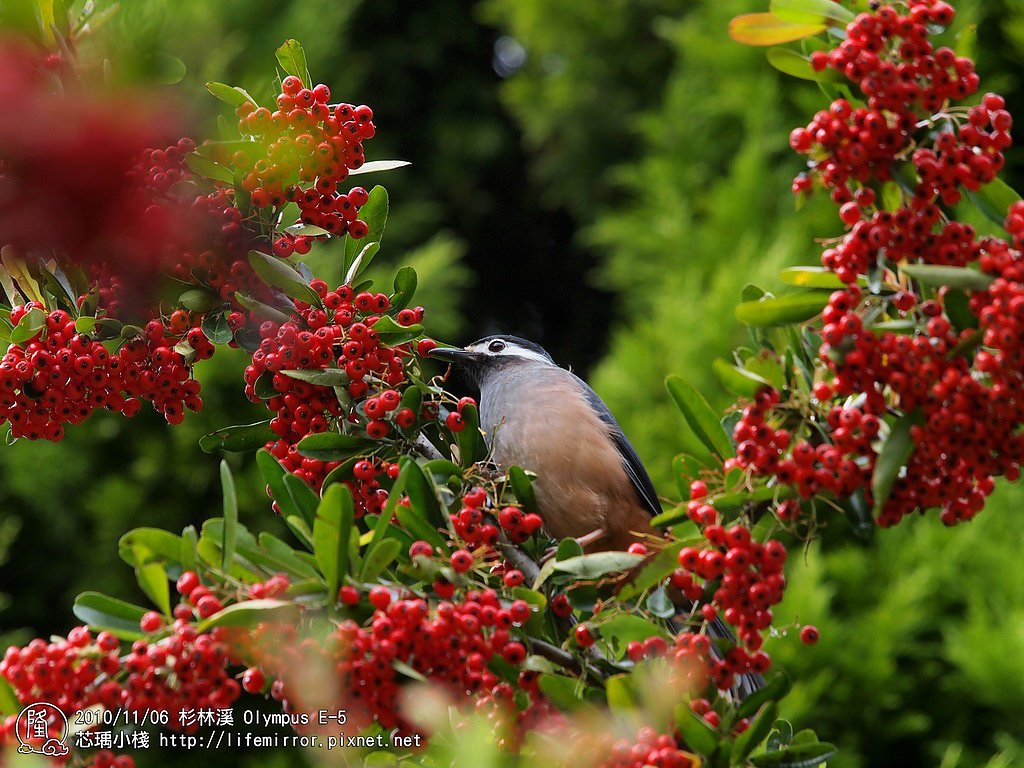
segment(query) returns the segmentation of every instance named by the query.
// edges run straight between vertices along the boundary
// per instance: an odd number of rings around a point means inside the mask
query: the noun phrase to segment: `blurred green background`
[[[731,312],[746,282],[776,289],[780,266],[817,261],[814,238],[837,234],[834,215],[823,199],[810,202],[798,216],[788,188],[800,162],[787,148],[788,131],[825,103],[815,85],[783,77],[767,65],[762,52],[732,43],[725,33],[730,16],[766,8],[755,0],[423,0],[419,3],[343,0],[149,0],[127,3],[103,34],[119,78],[141,79],[165,66],[162,53],[183,59],[186,79],[169,91],[200,110],[195,120],[209,124],[218,104],[203,91],[207,79],[234,83],[267,97],[275,47],[287,36],[302,40],[315,78],[329,83],[336,98],[374,106],[379,136],[367,145],[370,159],[404,158],[414,165],[380,178],[391,193],[392,213],[378,275],[407,262],[417,267],[429,328],[439,337],[462,342],[500,329],[532,337],[587,376],[625,426],[664,495],[675,494],[669,460],[692,440],[662,390],[666,373],[681,373],[723,408],[731,401],[710,373],[710,361],[745,338]],[[950,532],[929,515],[860,544],[840,520],[825,530],[822,541],[791,556],[789,593],[777,616],[819,626],[823,640],[807,649],[791,633],[770,640],[772,654],[797,682],[783,714],[843,748],[833,767],[1024,765],[1024,533],[1013,517],[1024,501],[1021,486],[1002,488],[976,522]],[[217,460],[198,451],[198,436],[219,426],[262,417],[241,395],[242,355],[223,352],[201,367],[206,409],[172,430],[150,413],[131,420],[97,417],[57,445],[20,443],[0,451],[1,644],[68,630],[72,597],[88,587],[139,601],[131,571],[116,557],[118,537],[132,526],[184,527],[219,510]],[[960,0],[958,27],[977,26],[976,53],[985,88],[1005,92],[1018,115],[1024,114],[1024,4],[1017,0]],[[239,477],[243,522],[252,527],[276,527],[249,457],[231,457]],[[297,754],[218,754],[219,764],[296,765]],[[1012,153],[1007,180],[1024,185],[1024,151]]]

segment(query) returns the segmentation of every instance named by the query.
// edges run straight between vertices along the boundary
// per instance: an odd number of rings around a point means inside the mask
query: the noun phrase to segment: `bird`
[[[571,371],[557,365],[549,353],[539,345],[516,335],[488,335],[463,348],[435,346],[429,356],[449,363],[479,390],[479,424],[487,437],[493,461],[504,470],[516,465],[535,472],[534,492],[545,530],[555,539],[575,538],[589,551],[627,550],[631,544],[660,535],[653,527],[650,519],[663,511],[658,496],[644,464],[607,405],[589,385]],[[732,691],[740,701],[765,684],[759,673],[739,674]],[[712,637],[734,644],[737,638],[717,615],[707,626]],[[684,614],[675,618],[685,626]],[[686,601],[680,593],[672,599]]]
[[[547,532],[555,539],[576,538],[590,551],[627,549],[631,544],[656,534],[650,519],[662,511],[654,485],[637,453],[606,404],[588,384],[570,370],[558,366],[542,346],[514,335],[491,335],[460,348],[435,347],[430,355],[453,365],[479,390],[479,422],[489,441],[492,460],[500,467],[520,466],[537,474],[534,486],[538,510]]]

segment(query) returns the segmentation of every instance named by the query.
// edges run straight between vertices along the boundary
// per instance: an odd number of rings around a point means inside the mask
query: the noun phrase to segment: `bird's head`
[[[538,344],[516,336],[500,334],[485,337],[474,342],[463,348],[434,348],[430,353],[431,357],[448,362],[479,387],[491,374],[507,369],[511,366],[554,366],[555,364],[550,355]]]

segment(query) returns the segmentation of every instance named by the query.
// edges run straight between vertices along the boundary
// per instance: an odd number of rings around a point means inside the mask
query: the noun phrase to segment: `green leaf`
[[[478,408],[472,404],[467,404],[462,409],[461,413],[463,420],[463,429],[455,435],[459,451],[460,465],[466,469],[471,466],[486,455],[487,449],[484,438],[479,426]]]
[[[783,269],[779,274],[781,280],[790,285],[806,288],[841,289],[846,286],[834,273],[823,267],[809,267],[803,266]]]
[[[0,676],[0,717],[17,716],[21,710],[22,706],[10,684],[5,677]]]
[[[183,570],[189,570],[194,568],[196,561],[198,539],[198,535],[195,526],[191,525],[184,528],[180,540],[180,555],[178,560]]]
[[[274,621],[287,623],[295,621],[299,614],[299,606],[292,602],[272,599],[262,599],[242,602],[231,605],[199,623],[196,628],[198,632],[203,633],[216,627],[227,626],[235,627],[240,626],[250,626],[257,623]]]
[[[302,456],[323,461],[342,461],[373,447],[377,443],[369,438],[335,432],[326,432],[308,435],[299,442],[297,447]]]
[[[840,73],[831,69],[825,69],[819,72],[813,68],[808,58],[789,48],[776,46],[769,49],[767,53],[767,59],[770,65],[785,74],[802,79],[817,82],[845,82],[845,77]]]
[[[912,427],[923,423],[923,416],[918,408],[911,412],[902,416],[893,426],[877,458],[872,478],[872,492],[875,514],[879,513],[884,506],[901,471],[913,453],[915,446],[910,434]]]
[[[281,540],[269,533],[264,532],[259,535],[259,546],[262,551],[258,552],[244,552],[245,556],[254,560],[258,559],[260,564],[268,566],[272,571],[281,570],[306,578],[317,578],[319,573],[316,567],[308,561],[308,555],[297,551]]]
[[[710,451],[721,459],[732,457],[734,453],[732,442],[719,421],[718,417],[698,390],[677,375],[670,375],[666,380],[666,385],[671,395],[692,431]]]
[[[827,28],[827,24],[799,24],[785,21],[769,13],[743,14],[732,19],[729,26],[729,33],[732,38],[741,44],[756,46],[770,46],[795,41],[824,32]]]
[[[378,541],[371,547],[362,564],[359,576],[360,581],[364,583],[371,583],[376,581],[380,575],[398,556],[402,548],[401,542],[394,538],[385,538]]]
[[[381,342],[389,346],[397,346],[419,338],[423,333],[423,326],[419,324],[414,324],[407,326],[402,326],[389,316],[383,315],[373,326],[373,330],[379,334]]]
[[[352,285],[360,274],[369,266],[373,259],[380,249],[380,241],[367,242],[365,237],[358,241],[363,247],[359,250],[347,272],[344,281],[347,284]],[[353,240],[349,237],[349,241]]]
[[[648,612],[653,615],[660,618],[667,619],[674,617],[677,611],[675,606],[670,599],[664,586],[660,586],[649,594],[645,603]]]
[[[282,370],[281,373],[295,379],[319,386],[328,387],[345,386],[349,384],[350,380],[346,372],[338,368],[318,368],[314,369],[304,369]]]
[[[203,319],[201,326],[202,331],[211,342],[215,344],[227,344],[233,339],[233,333],[228,324],[227,316],[227,312],[217,312],[215,313],[208,313]]]
[[[736,737],[731,758],[731,765],[742,765],[747,757],[757,745],[764,741],[770,731],[778,713],[778,704],[774,701],[769,703],[743,733]]]
[[[749,758],[752,763],[759,768],[813,768],[826,762],[838,753],[838,749],[832,744],[825,742],[812,742],[814,743],[795,744],[777,751],[761,753],[753,755]]]
[[[855,535],[864,540],[870,540],[874,533],[875,525],[871,507],[867,503],[863,490],[859,489],[849,497],[840,502],[841,508]]]
[[[523,468],[516,466],[511,466],[508,472],[509,481],[517,500],[529,514],[537,511],[537,503],[536,496],[534,492],[531,478]]]
[[[776,751],[791,743],[793,736],[793,728],[791,723],[787,720],[779,718],[773,723],[773,729],[768,738],[766,745],[766,751]]]
[[[887,181],[882,185],[881,196],[882,209],[889,212],[893,212],[902,207],[903,201],[901,186],[894,181]]]
[[[994,280],[994,277],[971,268],[920,264],[907,264],[900,267],[901,271],[925,285],[938,287],[946,286],[974,291],[981,291],[987,289]]]
[[[185,157],[186,163],[191,170],[200,176],[212,180],[224,182],[228,184],[233,184],[234,180],[234,174],[230,169],[211,160],[195,152],[190,152]]]
[[[224,519],[224,529],[222,547],[222,566],[225,571],[229,570],[234,557],[238,528],[238,509],[237,496],[234,479],[226,461],[222,460],[220,467],[220,474],[222,486]]]
[[[772,0],[769,6],[770,13],[779,19],[798,24],[824,24],[844,27],[855,18],[855,14],[838,3],[831,0]]]
[[[218,82],[206,82],[206,89],[214,96],[220,100],[234,107],[238,107],[244,103],[249,102],[255,105],[257,104],[256,100],[241,87],[233,86]]]
[[[631,676],[626,674],[619,674],[608,678],[605,684],[606,693],[610,710],[619,712],[636,709],[637,703],[631,684]]]
[[[333,605],[337,599],[338,589],[348,571],[349,565],[349,545],[354,519],[354,507],[351,492],[347,486],[339,483],[330,486],[326,489],[318,507],[313,527],[314,554],[317,564],[327,583],[328,605]]]
[[[969,304],[970,299],[966,292],[958,289],[948,289],[943,298],[943,305],[947,315],[958,332],[968,329],[976,329],[979,325],[978,319],[971,310]]]
[[[757,375],[764,379],[776,389],[781,390],[786,387],[786,371],[782,361],[776,353],[768,349],[762,349],[744,360],[743,367],[747,372]]]
[[[186,66],[182,60],[176,57],[161,53],[156,53],[151,58],[151,72],[150,76],[155,82],[166,85],[177,84],[183,80],[187,72]]]
[[[160,564],[156,562],[149,562],[148,564],[140,565],[135,570],[137,582],[140,588],[161,611],[166,617],[171,615],[168,575],[166,569]],[[135,557],[139,560],[144,560],[144,553],[137,553]]]
[[[818,315],[827,304],[830,294],[822,291],[814,291],[778,297],[771,297],[753,302],[745,302],[736,306],[735,318],[746,325],[757,327],[802,323]]]
[[[408,307],[411,303],[417,287],[418,279],[416,271],[411,266],[404,266],[398,270],[395,276],[393,286],[394,292],[391,298],[391,307],[392,311],[397,311]]]
[[[624,552],[612,551],[604,551],[579,556],[556,562],[554,568],[556,572],[566,573],[584,579],[594,579],[609,573],[629,570],[643,560],[643,556]]]
[[[665,580],[673,573],[678,566],[678,553],[686,543],[683,539],[672,542],[663,549],[654,555],[647,557],[641,565],[635,570],[634,574],[619,590],[617,596],[619,600],[624,601],[632,599]]]
[[[768,679],[763,687],[753,692],[738,705],[736,712],[737,718],[749,718],[761,708],[766,702],[778,702],[788,694],[792,686],[788,677],[783,673],[779,673]]]
[[[395,515],[398,519],[401,528],[417,539],[425,540],[433,546],[439,548],[443,551],[447,548],[447,544],[436,528],[431,525],[413,509],[402,504],[397,504],[395,508]]]
[[[254,250],[249,253],[249,261],[260,278],[269,285],[279,289],[287,296],[314,306],[320,303],[319,295],[310,286],[302,275],[282,259]]]
[[[118,543],[119,556],[130,566],[134,568],[155,561],[165,564],[181,564],[181,537],[163,529],[149,528],[135,528],[123,535]]]
[[[577,540],[572,538],[564,538],[557,546],[555,557],[555,562],[560,562],[583,556],[584,552],[583,548]]]
[[[410,459],[404,463],[409,467],[405,470],[408,474],[405,487],[412,503],[412,508],[424,519],[430,522],[436,527],[442,526],[446,522],[443,518],[435,487],[418,463]]]
[[[712,362],[712,368],[723,387],[735,394],[746,397],[752,397],[759,391],[770,385],[768,381],[756,374],[731,364],[724,359],[718,358]]]
[[[257,300],[247,294],[236,292],[235,297],[238,302],[256,316],[256,317],[282,324],[287,322],[291,319],[289,315],[282,311]]]
[[[200,449],[207,453],[212,453],[218,450],[233,452],[247,452],[261,448],[268,442],[276,439],[276,435],[269,427],[269,419],[251,424],[230,426],[205,435],[199,441]]]
[[[30,340],[42,331],[45,325],[45,315],[42,310],[34,307],[25,314],[10,333],[10,341],[14,344],[22,344]]]
[[[1008,185],[1001,179],[997,178],[976,192],[967,191],[968,197],[984,215],[999,226],[1003,227],[1010,208],[1013,204],[1021,199],[1021,195]]]
[[[301,236],[314,237],[330,235],[329,231],[320,227],[310,224],[302,223],[298,223],[285,228],[285,232],[296,237]]]
[[[446,483],[451,477],[461,478],[463,472],[462,468],[453,462],[443,459],[432,459],[423,464],[424,471],[443,480]]]
[[[688,704],[683,703],[676,706],[674,710],[675,722],[685,742],[691,749],[704,756],[710,756],[715,750],[719,742],[719,737],[709,724],[691,710]]]
[[[364,237],[358,240],[349,237],[345,237],[345,247],[344,274],[348,275],[358,255],[363,249],[366,243],[380,242],[386,225],[389,207],[389,201],[388,194],[384,187],[377,185],[370,190],[367,203],[359,211],[358,217],[367,224],[368,232]],[[358,272],[352,278],[357,276]]]
[[[76,598],[73,608],[74,615],[81,621],[93,628],[100,630],[107,630],[124,639],[133,640],[143,637],[139,624],[147,609],[95,592],[84,592]]]
[[[601,636],[610,643],[620,657],[625,653],[626,646],[632,641],[643,641],[650,637],[661,634],[659,627],[654,623],[634,614],[621,613],[600,624],[599,628]]]
[[[700,474],[704,467],[703,463],[695,457],[689,454],[681,453],[674,457],[672,463],[672,469],[680,495],[685,499],[689,499],[690,495],[689,485],[692,481],[700,478]]]
[[[263,481],[270,489],[272,495],[279,507],[282,515],[286,520],[290,514],[302,518],[298,507],[293,500],[284,481],[287,474],[286,470],[266,448],[257,451],[256,460]]]
[[[572,678],[556,674],[541,674],[538,679],[538,685],[549,701],[562,711],[571,712],[579,709],[585,704],[579,692],[581,687],[580,682]]]
[[[366,162],[357,169],[350,170],[349,176],[354,176],[363,174],[393,170],[411,165],[410,161],[396,160],[380,160]]]
[[[288,39],[276,50],[276,58],[282,69],[288,74],[299,78],[305,87],[312,88],[313,84],[311,80],[304,51],[300,43],[294,39]]]
[[[316,511],[320,500],[317,494],[300,477],[286,472],[284,479],[284,484],[300,516],[311,532],[315,519]]]
[[[196,288],[188,290],[182,293],[179,297],[178,302],[187,309],[198,312],[207,312],[215,307],[225,304],[224,300],[217,294],[211,291]]]

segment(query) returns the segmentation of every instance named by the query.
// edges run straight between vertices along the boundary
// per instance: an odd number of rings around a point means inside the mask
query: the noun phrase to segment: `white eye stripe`
[[[490,349],[490,345],[496,342],[492,341],[485,344],[481,344],[473,345],[466,348],[470,351],[483,353],[493,357],[513,357],[554,365],[554,364],[547,356],[534,350],[523,347],[513,342],[502,342],[505,346],[500,350],[495,352]]]
[[[505,347],[501,352],[497,353],[500,356],[507,356],[523,358],[551,365],[553,365],[552,361],[545,356],[533,350],[511,345]]]

